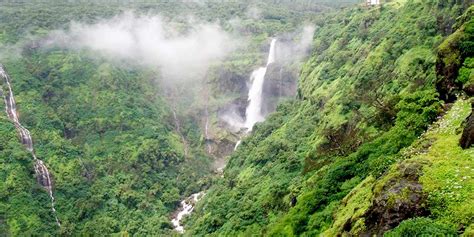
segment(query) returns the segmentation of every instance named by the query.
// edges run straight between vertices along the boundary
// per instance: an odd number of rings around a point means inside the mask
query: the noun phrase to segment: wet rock
[[[436,64],[437,79],[436,84],[436,89],[440,94],[440,98],[446,102],[454,102],[456,99],[456,93],[463,85],[456,80],[460,66],[460,59],[447,63],[446,60],[442,60],[445,58],[449,58],[450,54],[459,55],[458,49],[452,49],[448,51],[451,54],[444,53],[441,50],[438,54],[438,60]],[[458,52],[453,54],[451,51]]]
[[[277,63],[273,63],[268,66],[263,87],[262,114],[266,115],[274,111],[280,99],[286,97],[292,97],[296,95],[297,85],[297,73]]]
[[[463,90],[468,96],[474,96],[474,83],[466,85],[464,85]]]
[[[471,114],[466,118],[465,122],[465,126],[459,142],[461,147],[464,149],[470,148],[474,142],[474,100],[471,104],[472,110]]]

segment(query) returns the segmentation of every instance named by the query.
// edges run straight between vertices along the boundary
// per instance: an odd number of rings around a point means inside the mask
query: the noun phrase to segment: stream
[[[21,142],[28,151],[29,151],[33,158],[34,164],[34,169],[37,181],[48,193],[51,201],[51,209],[55,218],[57,225],[60,226],[60,222],[57,216],[55,208],[55,200],[53,194],[53,185],[50,172],[47,167],[42,160],[38,159],[36,155],[34,150],[33,141],[29,130],[24,127],[20,122],[18,113],[16,109],[16,104],[10,81],[10,78],[2,64],[0,64],[0,75],[3,79],[8,89],[7,93],[1,93],[3,96],[5,104],[5,110],[9,119],[15,126],[15,127],[18,132]]]
[[[181,205],[172,221],[176,231],[180,233],[184,233],[184,228],[181,224],[181,220],[186,216],[190,214],[193,210],[195,205],[205,194],[204,192],[201,192],[193,194],[184,200],[181,201]]]

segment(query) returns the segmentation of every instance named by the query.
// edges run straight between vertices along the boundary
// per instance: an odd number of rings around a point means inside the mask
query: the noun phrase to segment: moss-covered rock
[[[375,234],[381,234],[386,231],[395,227],[403,220],[416,216],[424,216],[430,214],[425,207],[426,196],[422,193],[422,185],[417,181],[422,173],[422,168],[426,161],[414,161],[408,160],[393,167],[391,171],[376,184],[374,188],[374,199],[371,207],[366,216],[366,223],[367,229],[365,233],[370,235]]]
[[[474,156],[474,149],[463,150],[455,144],[460,135],[456,132],[469,111],[469,103],[465,100],[458,100],[442,118],[430,127],[427,132],[403,152],[405,160],[393,166],[387,173],[377,180],[369,176],[346,195],[335,212],[333,225],[322,236],[380,236],[386,233],[390,236],[414,236],[409,234],[451,234],[464,231],[470,234],[470,225],[474,217],[474,211],[471,199],[474,200],[472,193],[473,188],[472,175],[473,170],[469,164]]]
[[[473,7],[471,7],[463,16],[459,17],[457,24],[459,26],[457,30],[446,39],[438,48],[438,59],[436,65],[437,76],[436,87],[440,94],[440,98],[448,102],[453,102],[456,98],[456,93],[463,89],[468,94],[474,95],[474,73],[471,77],[472,72],[473,62],[472,58],[474,51],[474,20],[472,17]]]
[[[354,188],[341,202],[340,206],[335,213],[333,225],[323,233],[323,236],[334,236],[338,235],[359,236],[365,236],[380,235],[389,230],[395,227],[404,220],[417,216],[427,216],[429,213],[425,206],[426,196],[422,190],[422,185],[417,181],[422,174],[422,167],[428,163],[422,160],[408,160],[398,165],[395,165],[383,178],[377,181],[371,175]]]
[[[372,189],[375,182],[375,177],[369,176],[352,190],[341,202],[339,209],[336,212],[334,216],[334,223],[330,229],[326,230],[323,234],[323,236],[334,236],[342,233],[347,235],[350,234],[358,235],[362,232],[366,231],[366,229],[363,216],[366,214],[372,203],[371,202],[373,194]]]

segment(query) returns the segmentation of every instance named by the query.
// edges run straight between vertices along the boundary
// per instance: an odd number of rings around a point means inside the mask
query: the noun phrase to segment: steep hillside
[[[126,225],[129,231],[143,234],[162,232],[163,225],[169,226],[168,213],[174,210],[182,192],[197,191],[199,187],[189,185],[210,172],[207,164],[208,160],[199,149],[192,150],[192,159],[186,156],[178,134],[173,130],[171,113],[166,104],[157,92],[151,72],[145,72],[128,68],[118,68],[105,62],[87,63],[84,55],[58,51],[35,52],[24,60],[8,61],[5,66],[12,77],[12,84],[23,125],[31,130],[35,145],[37,156],[45,160],[54,177],[56,206],[61,225],[60,233],[117,233]],[[8,232],[14,235],[22,233],[58,233],[52,221],[46,194],[35,183],[29,156],[23,155],[12,124],[1,112],[2,136],[11,139],[2,139],[2,170],[1,199],[3,216],[8,224]],[[131,216],[137,224],[132,224],[128,218],[117,219],[117,216]],[[148,227],[137,223],[148,222]]]
[[[430,128],[432,123],[451,106],[443,101],[448,94],[435,86],[447,79],[438,71],[445,38],[472,19],[471,10],[459,18],[469,6],[468,2],[434,1],[395,1],[371,8],[352,8],[326,15],[317,23],[312,56],[302,69],[297,98],[281,105],[266,121],[256,126],[252,135],[248,137],[231,157],[222,180],[218,180],[207,193],[188,222],[189,235],[205,235],[248,236],[252,234],[283,236],[301,235],[306,236],[335,236],[346,232],[357,235],[366,234],[380,234],[399,226],[391,234],[396,235],[416,230],[422,233],[463,233],[473,220],[471,175],[472,147],[462,151],[458,144],[461,129],[460,124],[469,113],[469,102],[458,101],[444,118]],[[461,75],[471,75],[468,58],[472,55],[471,48],[462,48],[463,57],[456,62],[465,68]],[[453,171],[459,173],[456,179],[464,179],[467,184],[459,186],[450,176]],[[456,94],[465,93],[460,88],[451,90]]]
[[[10,77],[0,74],[0,197],[0,236],[178,236],[183,224],[186,236],[351,236],[474,235],[474,8],[471,0],[387,0],[376,6],[353,5],[362,1],[307,1],[240,0],[236,1],[191,1],[75,2],[0,2],[0,62]],[[254,109],[267,120],[250,127],[242,126],[253,81],[250,73],[263,69],[261,81],[261,106]],[[43,177],[37,167],[37,157],[43,161],[50,175]],[[193,214],[174,222],[180,211]],[[34,145],[25,140],[25,131],[30,131]],[[241,121],[235,129],[230,125],[236,117]],[[44,180],[50,178],[53,185],[45,185]],[[10,88],[17,103],[12,103]],[[184,208],[181,201],[192,203]],[[224,173],[220,172],[228,159]]]
[[[128,3],[123,4],[98,1],[94,3],[72,2],[43,3],[9,2],[0,4],[0,60],[10,77],[21,123],[31,132],[36,154],[48,167],[53,181],[56,212],[61,226],[56,224],[48,192],[36,182],[33,158],[22,146],[14,124],[10,121],[1,101],[0,126],[0,236],[45,235],[84,235],[127,234],[142,236],[151,235],[177,235],[171,220],[182,199],[207,187],[215,176],[212,157],[206,146],[209,141],[203,120],[210,116],[210,124],[216,123],[218,109],[227,98],[236,99],[240,90],[245,90],[249,72],[258,64],[266,51],[262,47],[271,35],[295,31],[297,25],[329,7],[316,1],[303,7],[298,2],[274,5],[269,1],[230,1],[217,4],[213,2],[167,1]],[[141,64],[144,59],[113,57],[87,48],[69,47],[73,42],[56,42],[58,34],[62,36],[78,25],[86,27],[99,23],[120,26],[117,19],[132,12],[138,18],[166,21],[172,33],[186,35],[187,31],[193,32],[193,26],[210,25],[229,34],[238,35],[243,45],[240,50],[212,67],[205,76],[197,75],[181,84],[166,83],[180,78],[170,78],[163,76],[161,67]],[[0,76],[2,98],[8,91],[6,81]],[[216,143],[221,141],[218,135],[225,132],[216,129]],[[227,141],[227,150],[232,151],[234,144]],[[239,79],[229,86],[226,80]],[[214,73],[214,68],[221,69],[222,74]],[[98,41],[111,36],[102,34]],[[207,37],[197,42],[205,45]]]

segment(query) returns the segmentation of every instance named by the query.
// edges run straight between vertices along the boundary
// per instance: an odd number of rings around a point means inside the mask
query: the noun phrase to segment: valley
[[[0,117],[0,236],[371,236],[474,236],[474,97],[474,8],[471,1],[432,0],[338,1],[222,1],[195,1],[105,2],[0,2],[0,94],[2,98]]]

